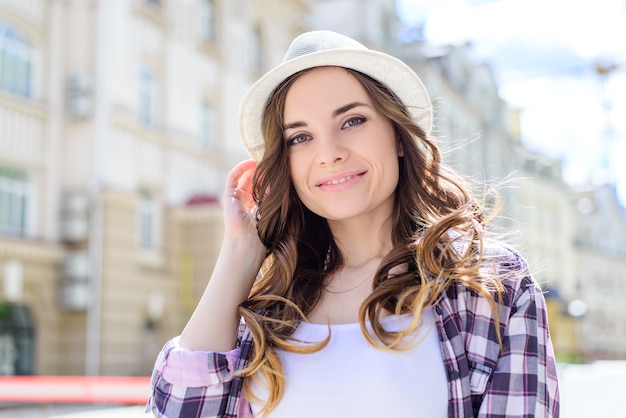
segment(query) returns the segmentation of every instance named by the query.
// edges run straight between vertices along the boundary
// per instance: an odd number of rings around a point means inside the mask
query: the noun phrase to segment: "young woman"
[[[224,194],[225,236],[219,258],[201,300],[181,335],[166,344],[155,364],[149,408],[157,417],[558,417],[559,407],[556,369],[542,293],[519,254],[487,236],[484,213],[460,177],[441,165],[438,150],[430,136],[432,113],[429,97],[417,75],[404,63],[388,55],[368,49],[350,38],[329,31],[314,31],[295,38],[283,63],[261,78],[246,95],[239,110],[242,138],[253,160],[242,162],[229,174]]]

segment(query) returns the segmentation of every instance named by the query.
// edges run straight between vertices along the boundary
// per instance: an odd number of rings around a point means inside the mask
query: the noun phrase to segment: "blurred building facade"
[[[561,314],[563,306],[567,303],[559,289],[572,287],[575,277],[575,256],[572,242],[575,231],[570,192],[563,180],[561,162],[533,152],[524,147],[520,139],[519,113],[500,98],[492,71],[485,65],[473,61],[469,45],[431,47],[418,43],[403,44],[400,55],[416,69],[428,87],[436,112],[434,133],[439,139],[444,161],[463,173],[468,174],[478,181],[496,187],[497,197],[486,196],[487,206],[496,205],[495,217],[491,224],[492,230],[523,253],[537,281],[545,289],[550,311],[556,312],[551,320],[554,344],[557,351],[570,352],[578,343],[571,316]]]
[[[494,183],[512,175],[521,179],[504,188],[502,216],[497,222],[503,231],[520,231],[513,239],[529,260],[539,282],[558,298],[550,299],[553,335],[557,350],[568,352],[583,344],[589,352],[602,348],[592,344],[593,319],[626,314],[616,301],[624,294],[624,277],[611,276],[602,291],[596,284],[606,275],[597,268],[599,261],[610,260],[611,271],[626,271],[625,257],[598,254],[598,244],[582,229],[625,222],[617,210],[606,210],[594,218],[584,216],[561,178],[561,163],[528,151],[521,145],[517,113],[500,100],[491,70],[472,61],[468,47],[431,48],[418,42],[400,43],[395,35],[401,26],[390,0],[247,0],[28,0],[0,0],[0,275],[0,374],[147,374],[162,343],[181,330],[209,277],[223,234],[219,202],[226,173],[238,161],[246,158],[237,129],[237,108],[242,95],[257,77],[280,60],[292,37],[304,29],[334,29],[355,37],[369,46],[396,54],[417,70],[430,92],[437,112],[435,135],[439,137],[447,161],[462,171]],[[611,333],[625,326],[617,321],[598,344],[613,347],[610,356],[625,356],[626,345]],[[569,302],[590,296],[588,314],[575,321],[566,308]],[[2,331],[2,317],[19,324],[19,335]],[[611,288],[615,304],[602,304],[602,297]],[[614,244],[623,255],[623,243],[616,239]]]
[[[626,310],[624,302],[626,294],[626,218],[624,207],[620,206],[614,186],[606,185],[601,187],[579,187],[575,189],[572,197],[577,228],[574,240],[574,248],[576,256],[576,272],[574,285],[571,290],[572,300],[577,302],[570,308],[577,317],[576,331],[580,340],[579,353],[584,359],[626,358]]]
[[[295,34],[304,8],[299,1],[133,0],[39,0],[21,1],[1,0],[0,9],[0,263],[3,285],[0,289],[0,340],[1,374],[147,374],[162,343],[181,330],[210,273],[222,236],[222,219],[219,201],[226,174],[236,162],[247,158],[238,135],[236,119],[238,103],[250,84],[267,68],[265,61],[277,61]]]

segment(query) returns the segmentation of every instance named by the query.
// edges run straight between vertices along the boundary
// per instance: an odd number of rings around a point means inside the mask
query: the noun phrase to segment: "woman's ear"
[[[397,149],[398,157],[403,157],[404,155],[404,151],[402,142],[399,138],[398,140]]]

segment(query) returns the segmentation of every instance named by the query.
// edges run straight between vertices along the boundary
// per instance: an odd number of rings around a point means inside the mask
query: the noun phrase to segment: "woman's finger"
[[[252,197],[252,180],[257,164],[254,160],[246,160],[236,165],[228,175],[224,195],[224,200],[236,201],[243,209],[249,213],[255,205],[255,203]]]
[[[234,167],[227,176],[226,189],[235,189],[240,188],[243,186],[242,182],[251,182],[252,177],[257,165],[256,161],[250,160],[245,161],[241,162]]]

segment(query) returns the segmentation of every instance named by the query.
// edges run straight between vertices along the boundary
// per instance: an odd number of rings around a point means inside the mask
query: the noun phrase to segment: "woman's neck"
[[[345,267],[350,268],[358,268],[370,263],[374,260],[380,261],[392,249],[391,230],[391,219],[389,218],[384,221],[377,222],[373,219],[356,219],[339,221],[329,221],[329,225],[335,241],[338,247],[341,252]]]

